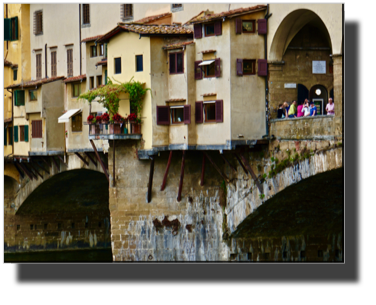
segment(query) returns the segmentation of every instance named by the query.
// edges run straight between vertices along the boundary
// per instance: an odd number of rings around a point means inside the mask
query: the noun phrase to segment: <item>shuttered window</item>
[[[88,4],[84,4],[82,5],[83,13],[83,24],[90,24],[90,5]]]
[[[267,60],[265,59],[258,59],[258,76],[267,76]]]
[[[186,124],[190,124],[191,122],[191,105],[184,105],[184,123]]]
[[[202,38],[202,24],[194,24],[194,37],[195,39],[199,39]]]
[[[11,41],[15,41],[18,40],[18,17],[15,17],[11,18]]]
[[[24,127],[24,141],[27,142],[29,141],[29,127],[30,126],[26,125]]]
[[[183,58],[184,53],[182,52],[178,52],[174,53],[170,53],[169,55],[170,69],[170,74],[176,74],[183,73],[184,71],[184,56]]]
[[[97,46],[93,45],[95,46],[91,46],[90,49],[91,53],[90,51],[90,56],[92,57],[96,57],[97,55]]]
[[[203,123],[203,102],[201,101],[199,101],[195,103],[195,122],[198,123]]]
[[[195,78],[196,80],[201,79],[202,79],[202,70],[200,66],[198,65],[203,61],[195,61]]]
[[[17,73],[18,69],[16,68],[14,68],[13,71],[13,80],[17,80]]]
[[[42,54],[36,54],[36,79],[41,79],[42,77],[42,64],[41,60]]]
[[[79,113],[79,114],[72,116],[72,132],[81,132],[82,130],[82,113]]]
[[[18,142],[18,126],[14,126],[14,142]]]
[[[14,105],[17,106],[24,106],[25,104],[25,91],[23,90],[17,90],[16,92],[15,90],[14,97]]]
[[[235,33],[237,34],[241,34],[242,32],[242,20],[240,18],[236,18],[235,21]]]
[[[102,76],[97,76],[97,87],[101,86],[102,84]]]
[[[216,110],[216,122],[223,122],[223,100],[216,100],[215,104]]]
[[[105,78],[104,81],[105,86],[107,83],[107,70],[105,70],[104,75],[105,73],[104,78]]]
[[[19,126],[19,130],[20,134],[19,141],[21,142],[25,141],[25,126]]]
[[[10,18],[4,18],[4,41],[10,41],[11,39],[11,22]]]
[[[206,65],[204,66],[205,78],[216,77],[220,77],[221,73],[220,60],[220,58],[216,58],[214,62],[209,65]],[[200,68],[199,66],[198,68]]]
[[[206,24],[204,25],[205,31],[205,37],[213,36],[215,35],[214,32],[214,23],[208,23],[210,24]]]
[[[242,23],[242,33],[255,33],[255,20],[243,20],[241,21]]]
[[[236,63],[237,75],[237,76],[250,75],[255,75],[256,73],[256,60],[248,59],[237,59]]]
[[[29,100],[32,101],[37,101],[37,90],[29,90]]]
[[[175,107],[170,107],[171,113],[171,123],[174,124],[183,124],[184,122],[184,107],[182,106],[177,106]]]
[[[121,18],[124,19],[132,19],[133,17],[133,4],[121,4],[120,11],[121,9]]]
[[[33,31],[34,35],[38,35],[43,34],[43,14],[42,10],[38,11],[35,11],[34,13],[33,27]]]
[[[57,53],[58,52],[54,51],[52,52],[51,53],[51,77],[56,77],[57,75],[57,61],[56,57]]]
[[[223,100],[217,100],[214,102],[208,102],[203,104],[205,122],[223,122]],[[200,109],[197,109],[197,102],[196,104],[196,111]],[[196,116],[196,123],[198,123],[197,120],[197,113]]]
[[[114,69],[115,67],[115,72],[113,73],[117,74],[121,74],[121,58],[115,58],[114,61],[115,66]]]
[[[265,19],[258,19],[258,34],[261,35],[266,35],[267,33],[267,20]]]
[[[168,106],[155,106],[157,107],[156,111],[157,119],[157,125],[169,125],[170,123],[170,107]]]
[[[8,127],[9,133],[9,143],[8,141],[9,145],[11,145],[13,144],[13,127]]]
[[[4,146],[7,146],[7,137],[8,139],[7,134],[7,128],[4,128]]]
[[[216,77],[220,77],[221,73],[220,62],[220,58],[216,58],[215,61],[215,75]]]
[[[32,122],[32,138],[42,138],[42,120],[35,120],[33,121]]]
[[[67,75],[68,77],[72,77],[73,75],[73,49],[68,49],[67,52]]]
[[[214,25],[214,34],[217,36],[222,35],[222,22],[223,21],[219,20],[215,22]]]

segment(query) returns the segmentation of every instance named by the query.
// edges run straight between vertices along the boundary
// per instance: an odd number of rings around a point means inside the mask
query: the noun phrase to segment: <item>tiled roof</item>
[[[186,35],[193,36],[193,30],[188,27],[184,26],[172,25],[163,25],[147,24],[125,23],[118,23],[118,26],[102,36],[101,38],[96,41],[102,42],[107,40],[119,33],[119,32],[124,31],[134,32],[135,33],[145,35]]]
[[[169,12],[167,13],[156,15],[146,17],[132,23],[141,23],[146,24],[163,18],[167,17],[171,17],[173,13]]]
[[[82,75],[81,75],[73,77],[68,78],[64,80],[64,83],[75,82],[75,81],[84,80],[86,79],[86,74]]]
[[[65,78],[64,76],[58,76],[60,77],[43,78],[45,79],[34,80],[22,83],[10,85],[5,89],[9,89],[21,87],[21,88],[30,87],[46,84],[57,80],[61,80]]]
[[[9,60],[4,59],[4,66],[12,66],[13,65],[12,62],[8,61]]]
[[[183,98],[179,98],[181,99],[172,99],[166,100],[166,103],[171,102],[183,102],[187,100]]]
[[[188,41],[182,42],[177,43],[164,46],[162,49],[166,50],[171,49],[181,48],[181,47],[191,44],[192,44],[195,42],[192,40]]]
[[[85,42],[85,43],[87,42],[94,41],[102,37],[104,35],[96,35],[98,36],[89,37],[82,40],[81,42]]]
[[[97,65],[95,66],[103,65],[107,65],[107,59],[103,59],[95,64]]]
[[[231,18],[234,17],[257,11],[265,10],[268,7],[265,5],[256,5],[256,6],[245,8],[241,8],[223,12],[215,14],[208,11],[204,12],[204,11],[201,12],[197,15],[186,22],[186,24],[190,24],[206,22],[227,17]]]
[[[212,96],[216,95],[216,93],[207,93],[202,95],[203,97]]]
[[[205,50],[200,53],[204,53],[203,54],[216,52],[216,50]]]

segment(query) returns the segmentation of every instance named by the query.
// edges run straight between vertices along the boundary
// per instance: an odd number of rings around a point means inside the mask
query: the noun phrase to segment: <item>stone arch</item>
[[[298,32],[306,25],[311,23],[318,27],[325,36],[332,50],[332,40],[329,32],[322,19],[316,13],[311,10],[307,9],[298,9],[291,12],[283,19],[274,35],[270,49],[269,54],[269,61],[282,61],[283,56],[285,53],[289,44]]]

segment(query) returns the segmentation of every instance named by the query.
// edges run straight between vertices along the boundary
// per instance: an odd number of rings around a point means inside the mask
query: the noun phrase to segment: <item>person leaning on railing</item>
[[[305,99],[303,107],[301,111],[302,112],[304,117],[306,116],[310,116],[310,110],[309,103],[308,99]]]
[[[289,118],[293,118],[296,117],[297,109],[296,101],[293,101],[290,107],[288,112],[288,116]]]
[[[331,98],[329,98],[329,102],[326,106],[327,115],[335,115],[334,110],[334,106],[333,99]]]
[[[317,109],[313,102],[311,102],[310,105],[310,116],[316,116],[317,114]]]

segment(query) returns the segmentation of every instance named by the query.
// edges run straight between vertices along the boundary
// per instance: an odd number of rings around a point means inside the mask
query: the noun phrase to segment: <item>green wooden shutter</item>
[[[23,90],[19,90],[18,92],[18,96],[19,95],[17,100],[18,102],[18,106],[22,106],[25,105],[25,91]]]
[[[17,99],[18,93],[17,89],[15,92],[14,90],[14,105],[17,106],[18,106],[18,100]]]
[[[18,142],[18,126],[14,126],[14,142]]]
[[[4,146],[7,146],[7,128],[4,128]]]
[[[4,40],[6,41],[10,41],[11,39],[11,19],[7,18],[5,18],[4,21]]]
[[[105,86],[107,83],[107,70],[105,70]]]
[[[26,125],[24,127],[24,141],[27,142],[28,142],[29,134],[28,127],[30,126]]]
[[[7,128],[9,129],[9,145],[12,145],[13,143],[13,128],[11,127]]]

